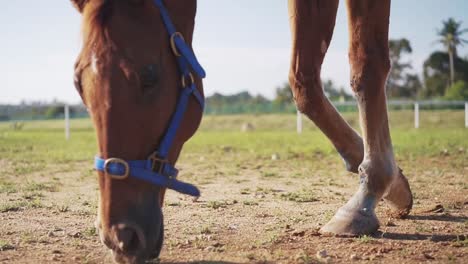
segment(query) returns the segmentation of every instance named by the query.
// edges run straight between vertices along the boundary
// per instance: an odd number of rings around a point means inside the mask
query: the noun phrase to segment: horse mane
[[[113,6],[114,0],[96,0],[88,1],[85,8],[83,11],[82,36],[83,38],[83,53],[88,54],[91,52],[100,52],[103,48],[107,47],[111,44],[107,29],[107,23],[112,13]]]

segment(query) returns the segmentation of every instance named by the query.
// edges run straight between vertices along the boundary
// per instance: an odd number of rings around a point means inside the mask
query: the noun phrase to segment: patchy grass
[[[32,192],[39,192],[43,191],[48,192],[56,192],[59,190],[57,182],[40,183],[34,182],[30,182],[26,184],[26,185],[23,189],[23,191]]]
[[[0,251],[12,250],[16,248],[13,245],[8,242],[4,240],[0,240]]]
[[[237,202],[220,201],[210,201],[205,205],[209,208],[216,209],[214,210],[221,208],[225,208],[229,205],[236,203]]]
[[[319,199],[309,191],[302,190],[302,191],[297,192],[293,192],[285,193],[280,195],[280,198],[287,201],[292,201],[300,203],[314,202],[319,201]]]
[[[167,206],[174,206],[172,207],[177,206],[181,206],[181,203],[179,202],[172,202],[166,201],[165,204]]]
[[[92,237],[97,236],[97,231],[95,227],[93,226],[94,227],[89,227],[85,229],[83,233],[85,236]]]
[[[457,237],[455,241],[453,242],[453,246],[458,247],[468,247],[468,237],[467,235],[463,235],[459,236],[457,234]]]
[[[255,201],[243,201],[243,204],[249,206],[257,206],[259,203]]]
[[[26,209],[33,209],[44,208],[44,206],[42,202],[38,199],[34,198],[30,200],[22,200],[8,201],[0,203],[0,212],[4,213],[7,212],[11,212],[20,211]]]
[[[305,251],[303,251],[296,257],[296,261],[299,263],[305,264],[309,264],[318,263],[318,261],[317,261]]]
[[[374,241],[374,238],[368,235],[363,235],[356,238],[356,240],[360,243],[370,243]]]
[[[56,205],[56,208],[57,212],[64,213],[69,211],[69,206],[67,205],[61,204],[63,205]]]
[[[205,226],[201,228],[200,233],[201,234],[208,235],[213,233],[213,232],[209,226]]]
[[[279,177],[279,173],[276,172],[266,171],[264,172],[263,172],[262,176],[266,178],[274,178]]]
[[[12,182],[8,182],[3,180],[1,181],[0,182],[0,193],[10,194],[18,192],[18,187],[14,184]]]
[[[13,202],[8,202],[0,204],[0,212],[4,213],[7,212],[12,212],[19,211],[28,206],[28,203],[25,201],[15,201]]]

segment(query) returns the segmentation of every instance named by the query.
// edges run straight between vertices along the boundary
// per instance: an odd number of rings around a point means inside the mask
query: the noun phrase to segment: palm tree
[[[437,33],[441,38],[437,41],[443,44],[446,48],[449,56],[450,70],[450,86],[454,85],[454,75],[455,71],[454,66],[454,60],[457,56],[457,46],[463,46],[464,43],[468,43],[468,40],[463,39],[461,36],[466,32],[468,32],[468,28],[462,29],[461,28],[462,21],[457,22],[453,18],[449,18],[448,20],[442,21],[443,25],[442,29],[438,30],[437,29]]]

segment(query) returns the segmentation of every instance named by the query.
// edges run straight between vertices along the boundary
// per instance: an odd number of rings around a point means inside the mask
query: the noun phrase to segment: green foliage
[[[45,113],[45,118],[48,119],[54,119],[60,117],[64,115],[64,106],[49,106]]]
[[[0,104],[0,121],[17,120],[36,120],[53,119],[62,118],[64,115],[64,106],[65,104],[56,100],[51,101],[53,102],[22,102],[17,105],[4,105]],[[83,104],[78,104],[74,105],[70,105],[69,109],[71,118],[84,117],[88,117],[88,112]]]
[[[448,89],[450,83],[450,79],[448,73],[450,71],[449,60],[449,56],[446,52],[437,51],[432,53],[429,57],[424,63],[423,68],[423,72],[425,85],[425,89],[423,90],[421,95],[426,98],[443,97]],[[455,80],[460,80],[468,82],[468,61],[458,57],[454,58],[455,72]]]
[[[457,22],[454,18],[449,18],[441,23],[444,25],[438,30],[437,35],[440,37],[437,41],[443,44],[447,51],[447,53],[452,53],[457,58],[457,46],[463,46],[464,43],[468,43],[468,40],[462,38],[462,35],[468,31],[468,29],[461,29],[462,22],[460,21]]]
[[[468,100],[468,83],[463,81],[458,81],[448,89],[444,97],[445,99],[450,100]]]
[[[343,101],[352,100],[353,97],[345,91],[343,87],[336,87],[332,80],[327,80],[322,83],[322,84],[325,95],[331,100],[334,101]]]
[[[246,91],[231,95],[224,95],[216,93],[206,98],[206,104],[205,113],[210,114],[226,114],[247,113],[245,112],[254,113],[263,113],[280,112],[280,109],[275,109],[271,101],[261,95],[253,96]]]
[[[286,82],[281,86],[276,88],[276,96],[273,102],[276,106],[283,109],[289,106],[294,104],[294,100],[292,92],[290,85]]]
[[[415,98],[422,85],[420,81],[418,76],[409,72],[412,69],[410,61],[403,61],[403,58],[407,55],[411,54],[412,48],[409,40],[402,38],[403,39],[391,40],[389,42],[389,46],[391,65],[391,69],[389,75],[386,86],[387,91],[387,95],[391,98]]]
[[[260,95],[254,96],[251,95],[246,91],[231,95],[224,95],[216,93],[206,98],[206,106],[205,113],[210,114],[229,114],[252,113],[258,114],[265,113],[292,113],[296,111],[293,95],[289,83],[284,83],[283,85],[276,88],[276,94],[274,99],[270,100]],[[345,92],[344,87],[336,87],[332,80],[328,80],[323,83],[324,91],[327,97],[334,101],[340,101],[351,100],[352,96]]]
[[[456,72],[461,70],[457,66],[456,60],[458,59],[457,52],[457,46],[463,46],[464,43],[468,43],[468,41],[462,38],[463,34],[468,31],[468,29],[461,29],[462,21],[458,22],[453,19],[454,18],[450,18],[445,21],[442,21],[443,26],[441,30],[440,28],[437,33],[440,38],[436,41],[442,44],[445,48],[447,53],[448,60],[444,60],[447,62],[447,66],[448,70],[442,72],[447,75],[448,83],[444,88],[445,88],[443,92],[440,92],[440,86],[439,89],[439,95],[444,94],[448,88],[448,87],[453,85],[458,78],[456,78]]]

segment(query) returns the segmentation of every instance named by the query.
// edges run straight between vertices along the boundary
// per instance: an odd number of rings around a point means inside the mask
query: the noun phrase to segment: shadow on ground
[[[189,262],[160,262],[163,264],[236,264],[236,262],[217,261],[216,261],[193,261]]]
[[[458,222],[460,223],[468,221],[468,217],[462,216],[455,216],[448,214],[439,214],[437,215],[411,215],[407,216],[407,219],[412,220],[426,220],[435,221],[454,222]]]

